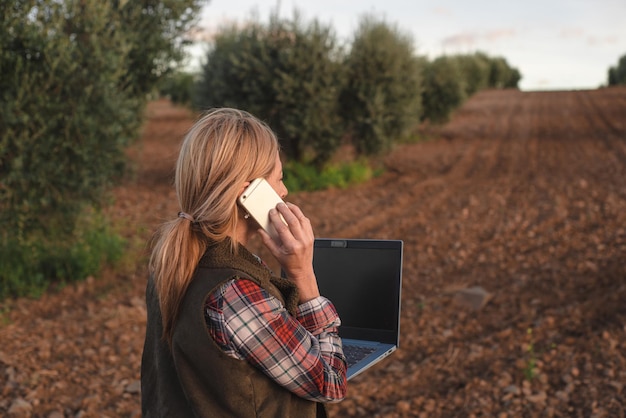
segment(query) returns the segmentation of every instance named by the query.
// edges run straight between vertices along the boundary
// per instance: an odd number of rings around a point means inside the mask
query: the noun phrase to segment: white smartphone
[[[266,180],[262,178],[257,178],[251,182],[249,186],[244,191],[239,198],[239,203],[247,212],[273,239],[277,240],[278,237],[275,229],[272,225],[269,218],[269,211],[283,201],[280,197]]]

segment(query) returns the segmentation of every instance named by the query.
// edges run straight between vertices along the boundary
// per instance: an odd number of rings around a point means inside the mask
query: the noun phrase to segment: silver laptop
[[[338,312],[342,323],[339,331],[348,363],[347,378],[351,379],[389,355],[396,350],[399,345],[403,244],[402,240],[332,239],[320,239],[315,240],[313,265],[321,294],[331,300]]]

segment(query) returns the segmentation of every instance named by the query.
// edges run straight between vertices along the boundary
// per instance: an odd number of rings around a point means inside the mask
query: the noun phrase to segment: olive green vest
[[[142,392],[142,412],[144,417],[265,417],[269,418],[290,417],[326,417],[325,405],[301,398],[280,386],[246,361],[236,359],[224,353],[211,337],[207,329],[204,314],[204,306],[206,299],[219,285],[235,277],[252,279],[282,301],[291,312],[297,304],[297,292],[290,282],[272,276],[269,270],[259,264],[252,254],[240,247],[238,256],[232,256],[228,242],[210,247],[202,259],[184,298],[174,330],[171,350],[162,338],[162,327],[160,310],[153,280],[149,279],[146,294],[148,317],[141,372]]]

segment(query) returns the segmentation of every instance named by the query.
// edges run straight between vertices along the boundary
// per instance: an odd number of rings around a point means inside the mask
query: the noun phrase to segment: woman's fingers
[[[264,244],[277,259],[280,251],[280,243],[277,243],[266,231],[259,227],[258,231]]]
[[[264,231],[260,232],[263,240],[267,247],[278,260],[286,271],[297,272],[310,269],[312,265],[314,235],[309,220],[296,205],[280,203],[275,209],[270,210],[269,216],[273,226],[276,230],[278,235],[278,240],[272,240],[268,234]]]
[[[271,210],[269,215],[272,223],[278,234],[278,239],[274,241],[266,231],[259,230],[263,242],[278,261],[288,277],[295,283],[299,290],[301,302],[320,296],[312,264],[313,257],[314,235],[310,221],[296,205],[279,203],[276,208]]]
[[[310,221],[296,205],[288,203],[288,204],[278,204],[275,211],[270,211],[270,218],[272,221],[283,242],[293,239],[306,242],[312,241],[313,233]],[[282,222],[277,222],[281,215],[287,225]]]

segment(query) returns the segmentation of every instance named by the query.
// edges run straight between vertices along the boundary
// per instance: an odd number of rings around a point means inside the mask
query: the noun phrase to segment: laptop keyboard
[[[351,345],[343,345],[343,351],[346,358],[347,366],[349,367],[355,364],[362,359],[374,351],[376,348]]]

